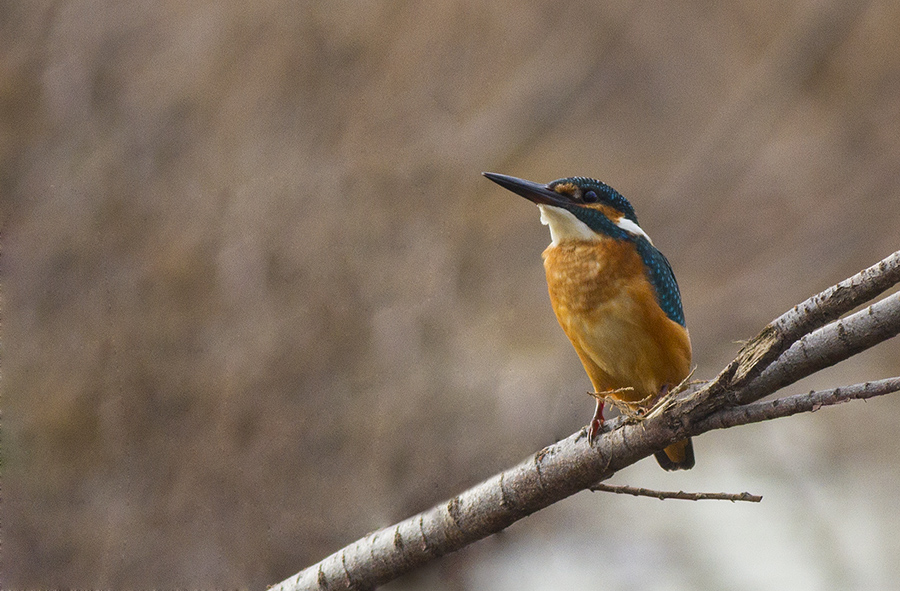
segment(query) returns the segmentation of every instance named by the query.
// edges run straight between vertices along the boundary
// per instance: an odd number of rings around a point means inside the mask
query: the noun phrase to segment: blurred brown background
[[[550,309],[539,255],[550,239],[533,206],[479,176],[487,169],[542,181],[575,174],[601,177],[633,201],[643,227],[670,259],[680,280],[700,378],[710,378],[767,321],[801,300],[900,248],[900,8],[895,0],[776,2],[296,2],[36,1],[0,3],[0,185],[3,238],[3,586],[7,588],[264,588],[368,532],[430,506],[583,426],[590,417],[589,382]],[[889,397],[774,422],[704,435],[696,440],[697,468],[668,475],[647,459],[612,482],[674,490],[752,492],[766,496],[761,505],[659,501],[582,493],[397,583],[389,589],[890,589],[900,577],[897,490],[900,478],[896,427],[900,398]],[[900,344],[895,340],[790,389],[795,392],[899,374]]]

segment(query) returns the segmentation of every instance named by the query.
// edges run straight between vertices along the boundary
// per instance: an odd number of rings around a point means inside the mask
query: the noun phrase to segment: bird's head
[[[569,240],[599,240],[604,238],[625,239],[649,238],[639,225],[633,208],[628,200],[607,184],[588,177],[571,177],[559,179],[544,185],[510,176],[487,172],[483,175],[505,188],[522,196],[538,205],[541,211],[541,221],[550,227],[553,245]]]

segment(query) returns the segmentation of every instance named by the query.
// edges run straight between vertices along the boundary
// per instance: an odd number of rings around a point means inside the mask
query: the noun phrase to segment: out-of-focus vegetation
[[[893,2],[415,2],[100,2],[32,0],[0,6],[0,220],[3,226],[3,585],[12,588],[262,588],[366,533],[431,505],[584,425],[592,409],[586,376],[550,311],[539,254],[549,239],[532,206],[479,177],[489,169],[541,181],[574,174],[601,177],[632,200],[643,227],[670,258],[682,287],[700,378],[710,378],[746,338],[787,307],[899,248],[900,230],[900,4]],[[898,579],[896,418],[900,401],[890,398],[697,438],[698,467],[686,474],[666,475],[648,460],[619,482],[679,490],[749,490],[767,497],[760,506],[684,504],[581,494],[392,587],[449,589],[566,588],[598,581],[621,589],[887,588]],[[799,387],[837,385],[900,373],[898,343],[890,342]]]

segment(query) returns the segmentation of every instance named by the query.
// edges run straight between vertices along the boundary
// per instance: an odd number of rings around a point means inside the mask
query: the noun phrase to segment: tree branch
[[[656,498],[660,500],[668,499],[691,500],[726,500],[734,502],[738,501],[761,502],[763,496],[753,495],[747,492],[737,493],[689,493],[682,491],[675,492],[671,491],[660,491],[622,485],[608,485],[600,483],[592,486],[589,490],[596,492],[610,492],[618,494],[626,494],[634,496],[642,496]]]
[[[856,314],[856,320],[879,333],[868,340],[857,332],[847,343],[854,343],[857,348],[852,354],[848,348],[842,352],[839,344],[820,344],[817,354],[823,356],[819,364],[811,360],[805,371],[789,367],[791,359],[798,363],[796,353],[785,362],[778,358],[803,337],[833,321],[854,308],[876,297],[900,281],[900,250],[874,265],[806,300],[770,323],[753,339],[745,344],[737,356],[713,381],[697,392],[690,402],[691,406],[707,407],[696,412],[706,415],[723,406],[743,404],[760,398],[827,366],[831,365],[897,334],[896,321],[875,319],[863,320]],[[746,387],[767,369],[772,370],[778,368],[784,371],[779,385],[764,382],[751,389]],[[878,315],[896,313],[896,302],[878,308]],[[835,338],[841,329],[836,327],[827,332],[827,338]],[[758,389],[772,388],[765,394],[755,395]],[[832,361],[823,365],[824,356],[828,356]],[[851,328],[860,328],[854,322]]]
[[[785,417],[804,412],[814,412],[823,407],[860,399],[866,399],[900,391],[900,376],[882,380],[821,391],[789,396],[769,401],[756,402],[742,406],[727,408],[701,421],[698,425],[705,431],[726,428]]]
[[[607,422],[605,431],[590,445],[583,430],[546,448],[512,468],[494,476],[444,503],[392,526],[373,532],[275,586],[277,590],[371,589],[428,562],[499,531],[527,515],[609,478],[613,473],[680,440],[714,429],[730,427],[816,409],[828,404],[896,392],[899,378],[759,403],[754,402],[779,389],[900,333],[900,294],[894,294],[843,319],[839,317],[900,283],[900,251],[875,265],[809,299],[774,320],[759,335],[744,346],[735,359],[714,380],[702,385],[689,387],[660,412],[638,422],[621,416]]]

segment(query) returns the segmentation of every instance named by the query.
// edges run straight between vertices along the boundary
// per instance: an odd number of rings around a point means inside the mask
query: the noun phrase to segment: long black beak
[[[482,172],[484,176],[503,187],[537,204],[546,204],[560,207],[564,207],[567,203],[561,195],[541,184],[510,176],[496,173],[486,172]]]

